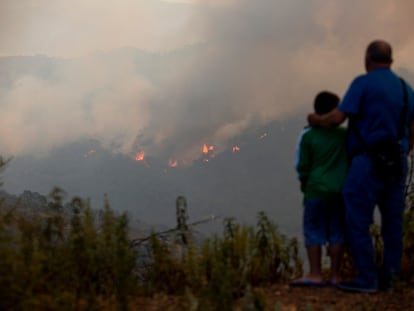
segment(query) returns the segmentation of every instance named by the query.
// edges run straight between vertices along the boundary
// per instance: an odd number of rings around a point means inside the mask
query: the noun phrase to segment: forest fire
[[[208,154],[210,151],[214,151],[214,147],[213,145],[209,145],[209,146],[205,144],[204,143],[202,151],[204,154]]]
[[[138,152],[135,158],[136,161],[143,161],[145,157],[145,155],[144,151],[139,151],[141,152]]]
[[[171,160],[171,158],[168,162],[168,166],[173,168],[178,166],[178,161],[176,160]]]
[[[214,145],[204,144],[203,143],[202,150],[202,155],[201,159],[204,163],[208,163],[218,155],[215,153],[216,149]],[[186,166],[190,164],[183,160],[179,160],[172,158],[171,158],[167,161],[166,165],[171,168],[175,168],[179,166]],[[142,150],[138,152],[137,153],[135,157],[135,161],[143,162],[144,163],[149,167],[149,165],[146,161],[145,156],[145,152]],[[239,145],[232,145],[231,149],[233,153],[237,152],[241,149]]]
[[[202,149],[203,157],[204,157],[202,161],[205,163],[208,163],[210,159],[215,157],[214,149],[215,149],[213,145],[210,145],[204,144]]]

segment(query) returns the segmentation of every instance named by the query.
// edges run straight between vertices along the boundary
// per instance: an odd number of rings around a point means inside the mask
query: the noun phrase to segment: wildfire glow
[[[236,145],[232,147],[232,151],[235,152],[239,152],[240,151],[240,147],[237,145]]]
[[[210,145],[211,146],[208,146],[205,144],[204,143],[202,152],[205,154],[206,154],[210,151],[213,151],[214,150],[214,146]]]
[[[174,160],[169,160],[168,162],[168,166],[171,167],[177,167],[178,165],[178,161]]]
[[[143,161],[145,157],[145,155],[144,151],[139,151],[141,152],[138,152],[135,158],[136,161]]]

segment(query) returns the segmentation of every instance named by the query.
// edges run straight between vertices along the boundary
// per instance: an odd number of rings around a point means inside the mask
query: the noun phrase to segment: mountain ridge
[[[143,161],[136,161],[132,156],[107,151],[95,141],[84,141],[56,149],[44,158],[36,159],[29,156],[15,157],[3,174],[4,188],[11,193],[18,193],[28,190],[47,194],[54,186],[58,186],[70,194],[90,198],[94,206],[102,204],[105,193],[116,210],[127,211],[135,219],[140,219],[147,223],[160,224],[170,226],[175,223],[175,198],[181,194],[188,199],[188,212],[191,219],[195,220],[212,215],[236,218],[239,222],[254,223],[258,211],[264,211],[278,223],[288,231],[296,231],[300,213],[300,195],[294,170],[294,162],[296,137],[301,125],[299,120],[294,119],[287,122],[275,121],[262,128],[257,128],[240,136],[240,150],[236,152],[229,149],[206,160],[205,155],[200,152],[200,158],[191,165],[172,168],[167,165],[166,159],[162,160],[152,157]],[[89,156],[85,156],[92,147],[96,151]],[[266,132],[265,138],[260,136]]]

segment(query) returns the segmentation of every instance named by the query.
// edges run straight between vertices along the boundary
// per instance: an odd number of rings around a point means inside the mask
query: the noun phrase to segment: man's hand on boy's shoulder
[[[315,113],[312,113],[308,115],[307,120],[310,126],[315,127],[335,127],[341,124],[345,121],[347,117],[345,113],[337,109],[335,109],[330,112],[322,115],[319,115]]]

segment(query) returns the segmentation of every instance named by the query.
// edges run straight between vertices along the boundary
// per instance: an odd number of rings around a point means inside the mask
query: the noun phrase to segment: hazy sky
[[[219,151],[228,148],[232,138],[252,123],[286,118],[302,109],[304,118],[317,91],[328,89],[342,96],[352,78],[363,71],[363,54],[366,46],[371,40],[379,38],[388,40],[394,47],[394,65],[414,72],[414,37],[411,32],[414,27],[414,2],[410,0],[348,0],[167,0],[0,0],[0,56],[42,54],[52,57],[77,60],[76,65],[57,68],[59,80],[53,82],[31,76],[22,76],[7,90],[0,89],[0,153],[8,154],[40,153],[65,142],[87,137],[99,138],[106,145],[117,146],[121,151],[133,154],[141,150],[153,155],[188,161],[198,157],[203,143],[214,144]],[[96,55],[124,47],[138,48],[149,52],[164,53],[190,45],[202,44],[201,50],[178,70],[168,73],[156,83],[134,71],[132,58],[104,60]]]

